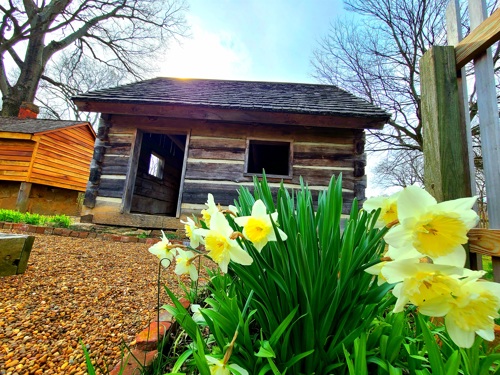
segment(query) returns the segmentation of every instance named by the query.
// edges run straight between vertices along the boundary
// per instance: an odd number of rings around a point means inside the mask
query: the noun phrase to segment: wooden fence
[[[486,17],[486,6],[484,0],[469,0],[469,15],[472,32],[461,41],[460,28],[460,20],[457,0],[451,0],[447,13],[447,29],[449,46],[435,46],[428,50],[420,60],[421,80],[421,103],[424,134],[424,169],[426,188],[439,201],[454,199],[474,195],[474,177],[471,153],[472,144],[468,112],[467,89],[464,66],[472,60],[474,64],[481,138],[489,223],[489,229],[474,228],[469,233],[470,268],[482,267],[480,260],[482,255],[492,256],[494,280],[500,283],[500,135],[499,114],[493,67],[493,62],[490,47],[500,39],[500,9],[496,10],[490,17]]]

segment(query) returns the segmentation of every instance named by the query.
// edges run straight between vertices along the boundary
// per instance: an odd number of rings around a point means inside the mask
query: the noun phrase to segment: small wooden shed
[[[95,133],[88,122],[50,120],[30,118],[0,117],[0,208],[14,209],[45,214],[56,214],[79,215],[78,194],[85,191],[89,175],[89,168],[94,149]]]
[[[298,187],[301,175],[316,193],[326,187],[332,174],[342,173],[346,210],[355,197],[363,201],[366,184],[364,142],[364,128],[379,129],[389,120],[389,114],[350,93],[329,85],[194,79],[158,78],[122,86],[86,93],[73,98],[80,111],[101,112],[91,171],[82,213],[95,223],[160,228],[179,228],[179,217],[204,209],[208,193],[214,193],[216,202],[225,205],[233,203],[240,185],[252,187],[252,176],[261,174],[264,168],[273,186],[277,187],[282,179],[288,188]]]

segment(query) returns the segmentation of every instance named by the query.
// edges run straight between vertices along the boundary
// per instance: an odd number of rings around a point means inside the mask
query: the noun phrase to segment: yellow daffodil
[[[393,290],[393,294],[398,298],[393,312],[401,312],[408,302],[419,307],[419,311],[425,315],[432,316],[444,316],[451,310],[454,297],[458,292],[460,286],[459,279],[468,276],[477,278],[482,276],[483,272],[477,272],[458,267],[428,263],[422,263],[417,259],[405,259],[398,261],[389,262],[382,268],[381,273],[388,283],[398,283]]]
[[[235,218],[235,222],[239,225],[243,227],[243,235],[252,242],[255,248],[260,252],[265,245],[270,241],[275,241],[277,240],[275,232],[273,228],[272,222],[277,222],[278,212],[271,213],[271,215],[267,214],[267,209],[263,202],[259,199],[253,204],[251,215],[242,217]],[[287,236],[281,229],[277,228],[280,237],[283,241],[287,239]]]
[[[456,294],[454,299],[451,303],[452,307],[445,318],[445,324],[448,332],[452,340],[460,347],[465,348],[469,348],[473,345],[476,333],[484,339],[490,341],[495,340],[494,325],[494,319],[499,318],[498,310],[500,309],[500,284],[471,278],[462,281],[459,290]]]
[[[398,215],[397,200],[399,193],[398,192],[389,196],[384,196],[368,198],[363,205],[363,209],[368,212],[370,212],[374,210],[381,209],[381,211],[376,224],[376,227],[383,227],[398,220]]]
[[[223,360],[219,359],[206,355],[207,362],[209,363],[210,375],[228,375],[232,374],[237,375],[248,375],[248,371],[236,364],[224,364]]]
[[[222,213],[218,212],[212,215],[210,222],[210,229],[198,229],[194,231],[204,237],[205,247],[208,251],[208,256],[218,264],[223,273],[227,273],[229,261],[233,261],[240,264],[245,265],[252,264],[253,260],[249,254],[239,246],[238,242],[230,238],[233,233],[233,230]]]
[[[182,221],[181,219],[181,223],[184,224],[184,228],[186,233],[186,235],[190,240],[190,245],[191,247],[196,249],[203,241],[202,237],[194,231],[198,228],[195,222],[189,217],[187,217],[187,221]]]
[[[436,260],[441,257],[446,257],[446,263],[459,267],[463,267],[465,260],[465,251],[462,245],[468,241],[467,232],[478,223],[478,215],[471,209],[477,198],[465,198],[439,203],[426,191],[416,186],[406,187],[399,195],[397,201],[399,225],[391,229],[384,238],[387,243],[395,248],[396,253],[414,249],[440,263],[445,262]]]
[[[219,209],[215,203],[213,195],[209,192],[207,202],[204,204],[206,204],[208,208],[201,211],[202,216],[205,223],[207,227],[210,227],[211,217],[217,212],[219,212]]]
[[[149,248],[148,251],[159,258],[161,260],[165,258],[169,260],[169,264],[166,264],[163,266],[168,267],[170,263],[173,259],[176,253],[179,249],[173,246],[168,239],[162,230],[162,238],[160,242],[158,242]]]
[[[198,272],[196,266],[193,262],[195,258],[195,254],[191,251],[185,251],[178,248],[176,258],[176,266],[174,272],[178,275],[189,274],[192,281],[196,281],[198,278]]]

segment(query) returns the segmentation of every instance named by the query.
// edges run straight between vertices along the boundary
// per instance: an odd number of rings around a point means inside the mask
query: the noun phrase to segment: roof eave
[[[81,97],[74,97],[73,100],[80,111],[91,112],[97,112],[105,114],[113,114],[143,116],[151,116],[211,121],[242,123],[255,123],[321,127],[340,128],[381,129],[388,121],[391,116],[384,114],[367,116],[353,115],[349,113],[321,114],[266,111],[255,109],[234,109],[195,105],[184,105],[152,103],[93,100]]]

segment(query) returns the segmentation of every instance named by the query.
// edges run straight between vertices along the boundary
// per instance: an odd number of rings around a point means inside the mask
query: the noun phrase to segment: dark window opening
[[[262,174],[263,169],[267,175],[290,176],[290,156],[291,144],[288,142],[262,141],[258,140],[249,140],[247,166],[246,173]]]

